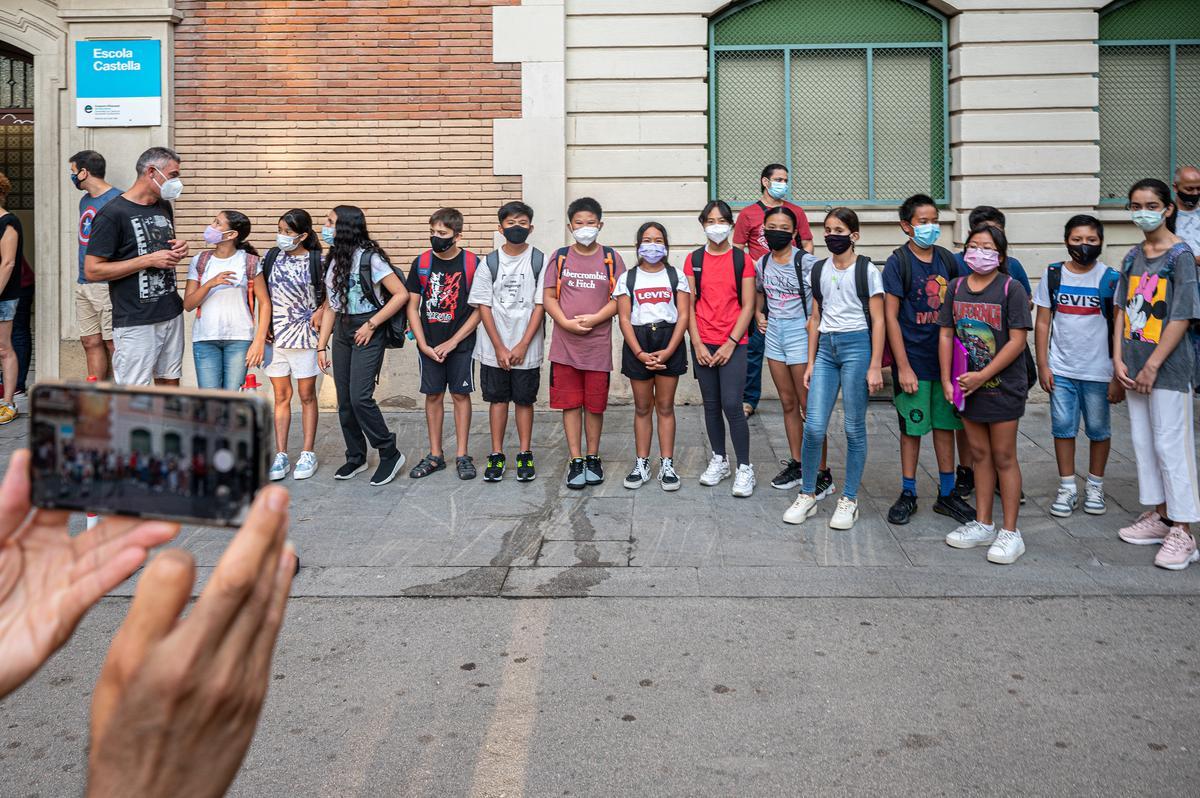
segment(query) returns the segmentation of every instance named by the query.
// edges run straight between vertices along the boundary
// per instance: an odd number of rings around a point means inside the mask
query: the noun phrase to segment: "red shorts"
[[[601,414],[607,409],[610,372],[581,370],[569,365],[551,362],[549,394],[550,408],[558,410],[571,410],[583,407],[588,413]]]

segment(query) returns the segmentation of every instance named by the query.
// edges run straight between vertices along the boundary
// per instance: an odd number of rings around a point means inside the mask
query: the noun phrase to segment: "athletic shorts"
[[[441,364],[422,353],[418,353],[418,362],[420,373],[420,393],[427,395],[437,395],[448,391],[453,394],[470,394],[474,391],[473,359],[471,350],[451,352]]]
[[[506,404],[510,402],[523,406],[533,406],[536,402],[540,386],[540,368],[516,369],[508,370],[480,363],[480,386],[484,402]]]
[[[551,363],[550,378],[550,408],[557,410],[571,410],[583,407],[588,413],[603,414],[607,408],[610,374],[606,371],[585,371],[566,364],[558,363]]]
[[[621,374],[632,380],[648,380],[658,377],[679,377],[687,372],[687,361],[685,347],[682,340],[668,361],[664,370],[651,370],[634,356],[634,352],[627,343],[623,345]],[[635,337],[642,351],[649,352],[661,351],[668,346],[675,330],[675,324],[657,323],[634,326]]]
[[[116,383],[126,385],[152,385],[155,379],[180,379],[182,372],[182,361],[184,345],[184,327],[182,315],[159,323],[114,328],[113,376]]]
[[[919,380],[916,393],[908,394],[899,389],[899,382],[895,380],[896,392],[894,404],[898,414],[900,431],[904,436],[921,437],[933,430],[946,430],[955,431],[963,429],[962,421],[956,409],[945,399],[940,382]]]
[[[268,378],[281,378],[291,376],[297,379],[303,379],[317,376],[320,372],[316,349],[271,347],[271,359],[268,365],[264,367],[264,372]]]
[[[784,319],[769,317],[765,337],[764,354],[767,359],[783,363],[789,366],[806,364],[808,360],[808,347],[807,320],[801,317]]]
[[[80,337],[100,334],[103,340],[112,340],[113,336],[111,299],[108,284],[101,282],[76,284],[74,295],[77,322]]]

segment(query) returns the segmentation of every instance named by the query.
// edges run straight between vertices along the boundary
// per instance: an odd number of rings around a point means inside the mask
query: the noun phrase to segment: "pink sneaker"
[[[1163,541],[1161,548],[1155,557],[1154,564],[1159,567],[1172,570],[1184,570],[1192,563],[1200,560],[1200,552],[1193,536],[1185,531],[1180,527],[1172,527]]]
[[[1170,530],[1155,510],[1151,510],[1144,513],[1135,520],[1133,524],[1120,529],[1118,533],[1121,540],[1134,545],[1154,545],[1162,543]]]

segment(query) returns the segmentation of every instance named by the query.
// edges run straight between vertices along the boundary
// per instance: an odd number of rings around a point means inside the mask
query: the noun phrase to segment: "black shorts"
[[[473,360],[471,350],[451,352],[441,364],[422,353],[418,353],[418,362],[420,373],[420,394],[435,395],[448,391],[453,394],[470,394],[474,389]]]
[[[520,369],[508,370],[480,363],[480,385],[484,402],[506,404],[510,402],[524,406],[533,406],[536,402],[540,387],[540,368]]]
[[[633,351],[627,343],[623,346],[621,374],[632,380],[649,380],[659,376],[677,377],[687,373],[687,360],[684,346],[682,340],[667,362],[665,370],[651,370],[635,357]],[[654,352],[664,350],[669,344],[676,325],[665,323],[634,326],[635,337],[644,352]]]

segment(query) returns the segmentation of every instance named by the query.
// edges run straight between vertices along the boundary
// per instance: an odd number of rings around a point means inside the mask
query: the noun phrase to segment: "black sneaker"
[[[908,524],[912,515],[918,509],[917,497],[907,491],[903,491],[893,505],[889,508],[887,519],[888,523],[896,525],[904,525]]]
[[[460,480],[471,480],[475,479],[477,475],[477,470],[470,455],[456,457],[456,466],[457,474]]]
[[[961,499],[965,499],[971,495],[975,489],[975,485],[974,472],[972,468],[961,466],[956,467],[956,478],[953,493]]]
[[[1026,502],[1026,495],[1022,489],[1020,497],[1020,504],[1025,506]],[[1000,498],[1001,494],[999,485],[997,480],[997,484],[995,490],[995,495]]]
[[[335,471],[334,478],[338,480],[348,480],[367,469],[366,463],[349,461]]]
[[[815,488],[814,497],[819,500],[833,493],[835,487],[830,468],[818,472]]]
[[[535,480],[536,472],[532,450],[518,453],[517,460],[517,481],[524,482]]]
[[[394,479],[405,463],[405,457],[401,452],[397,451],[392,454],[387,456],[381,456],[380,462],[376,470],[371,479],[370,484],[376,486],[386,485]]]
[[[411,479],[418,479],[423,478],[437,471],[444,470],[446,465],[444,456],[436,456],[429,452],[411,471],[409,475]]]
[[[584,458],[573,458],[569,463],[566,484],[569,489],[579,490],[584,488],[587,484],[584,472]]]
[[[673,466],[673,462],[672,458],[660,458],[660,464],[659,479],[662,490],[669,492],[673,492],[679,490],[680,486],[680,480]]]
[[[932,509],[936,513],[950,517],[962,524],[966,524],[976,519],[976,510],[955,493],[951,492],[947,495],[938,497]]]
[[[587,455],[585,461],[584,472],[587,485],[600,485],[604,480],[604,474],[601,459],[598,455]]]
[[[793,488],[801,484],[802,480],[801,463],[795,460],[782,460],[781,463],[785,467],[771,480],[771,487],[778,489],[785,490]]]
[[[625,478],[623,484],[626,489],[636,489],[640,487],[650,480],[650,469],[649,458],[637,457],[632,469]]]
[[[488,456],[487,463],[483,475],[484,482],[497,482],[501,481],[506,470],[506,462],[504,453],[493,453]],[[520,457],[518,457],[518,468],[520,463]]]

